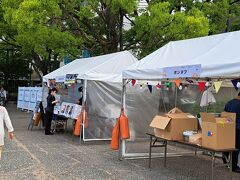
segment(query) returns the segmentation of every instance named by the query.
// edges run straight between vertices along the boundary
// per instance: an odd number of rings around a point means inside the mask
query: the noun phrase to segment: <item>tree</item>
[[[151,2],[148,7],[141,16],[137,17],[135,21],[135,25],[132,30],[135,32],[136,36],[135,35],[136,46],[135,48],[139,49],[140,57],[146,56],[148,54],[164,45],[170,41],[185,39],[208,35],[209,27],[208,20],[201,11],[194,7],[189,9],[185,8],[183,11],[181,6],[179,9],[178,4],[173,5],[168,2]]]
[[[123,50],[126,40],[125,42],[123,27],[123,18],[133,14],[136,9],[138,0],[82,0],[78,1],[74,0],[65,0],[58,4],[62,10],[64,16],[68,25],[68,30],[74,34],[83,38],[84,46],[87,50],[88,49],[95,55],[110,53]]]
[[[7,87],[8,83],[8,80],[17,80],[20,78],[28,78],[30,73],[29,65],[29,61],[25,58],[23,57],[20,56],[22,56],[20,52],[14,51],[10,49],[1,49],[0,54],[0,72],[3,77],[4,83]]]
[[[22,52],[29,57],[32,61],[33,66],[35,70],[39,73],[39,76],[46,74],[53,69],[50,69],[52,62],[57,60],[67,54],[71,56],[77,56],[79,53],[77,48],[81,41],[80,37],[76,37],[72,34],[64,30],[64,21],[62,18],[62,13],[60,8],[55,0],[17,0],[19,1],[11,0],[2,0],[2,7],[4,11],[4,18],[8,25],[14,28],[17,32],[14,36],[14,45],[20,47]]]
[[[205,1],[202,3],[198,4],[198,6],[209,20],[210,28],[209,34],[216,34],[220,33],[233,31],[238,30],[240,30],[240,0],[215,0],[211,1]]]

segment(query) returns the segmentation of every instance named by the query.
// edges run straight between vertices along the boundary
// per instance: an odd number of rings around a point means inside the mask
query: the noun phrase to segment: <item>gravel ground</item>
[[[0,163],[0,180],[28,180],[37,179],[41,180],[56,179],[62,179],[66,180],[77,179],[136,179],[136,180],[147,179],[176,180],[206,180],[210,179],[211,171],[211,162],[209,156],[204,156],[199,153],[196,158],[193,154],[177,157],[168,157],[167,162],[167,168],[163,168],[163,158],[157,158],[152,160],[152,168],[148,169],[148,159],[143,159],[118,161],[118,152],[109,150],[109,142],[90,142],[79,144],[77,139],[73,140],[70,134],[61,133],[50,136],[45,136],[43,130],[37,129],[30,131],[26,130],[31,114],[25,112],[17,111],[15,106],[8,105],[8,110],[15,129],[15,140],[10,141],[6,138],[4,149]],[[215,173],[215,180],[230,179],[229,173],[227,167],[217,167]],[[179,147],[170,147],[170,152],[181,151]],[[240,174],[233,173],[233,179],[240,180]],[[217,161],[221,166],[221,160]],[[148,146],[146,143],[142,145]]]

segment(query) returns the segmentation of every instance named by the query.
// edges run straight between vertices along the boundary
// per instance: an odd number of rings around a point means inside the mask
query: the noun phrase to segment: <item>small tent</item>
[[[235,31],[237,32],[226,33],[210,36],[184,40],[170,42],[161,48],[155,51],[134,64],[123,71],[123,78],[125,83],[128,80],[144,80],[148,81],[148,85],[145,85],[145,91],[142,84],[140,88],[142,88],[141,92],[137,91],[133,93],[136,97],[126,95],[126,99],[127,101],[130,97],[134,103],[130,108],[135,110],[128,114],[131,126],[131,130],[135,136],[135,140],[143,137],[145,133],[152,130],[149,126],[152,119],[156,114],[169,112],[168,111],[177,105],[181,109],[187,112],[195,113],[197,109],[199,113],[201,94],[197,86],[189,85],[187,89],[180,90],[173,85],[169,88],[162,84],[161,88],[156,88],[153,83],[151,94],[147,87],[154,81],[158,82],[171,80],[166,75],[166,69],[172,69],[182,67],[200,65],[200,72],[198,76],[200,80],[211,78],[217,80],[240,78],[240,52],[239,54],[240,31]],[[234,88],[222,88],[215,96],[217,100],[217,107],[222,110],[225,103],[236,95],[236,92]],[[138,155],[139,157],[139,153],[146,153],[139,148],[137,152],[134,145],[132,145],[135,141],[126,143],[123,141],[121,152],[123,157]],[[126,111],[128,111],[128,104],[126,101]],[[128,92],[128,88],[122,87],[127,90]],[[126,86],[124,82],[122,86]]]
[[[55,78],[60,76],[64,76],[67,74],[78,74],[77,79],[82,79],[98,81],[111,82],[122,82],[122,70],[133,64],[137,62],[137,60],[130,52],[126,51],[121,51],[123,52],[119,52],[100,56],[92,57],[89,58],[77,59],[66,65],[44,76],[43,79],[45,82],[50,79],[55,79]]]
[[[137,62],[137,60],[129,51],[123,51],[119,52],[105,55],[81,59],[77,59],[66,65],[44,76],[43,79],[46,82],[51,79],[55,79],[58,77],[66,76],[66,74],[77,74],[77,79],[80,79],[84,81],[83,100],[86,103],[88,115],[88,128],[84,129],[83,134],[83,140],[87,141],[90,140],[96,140],[111,139],[111,132],[116,120],[120,113],[122,88],[122,70],[133,64]],[[68,88],[68,96],[63,100],[71,102],[76,101],[79,95],[77,91],[76,84],[72,88]]]

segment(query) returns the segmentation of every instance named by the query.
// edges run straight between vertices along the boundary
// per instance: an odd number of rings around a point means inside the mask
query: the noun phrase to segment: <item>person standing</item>
[[[6,90],[2,87],[0,89],[0,101],[4,102],[3,103],[2,105],[5,105],[6,104],[7,96]]]
[[[53,96],[56,94],[57,90],[56,88],[53,88],[49,89],[49,91],[47,99],[47,106],[45,110],[46,111],[46,115],[45,130],[45,135],[52,135],[54,134],[50,132],[51,130],[51,124],[53,116],[54,108],[54,107],[59,101],[54,99],[56,98]]]
[[[240,173],[240,167],[238,167],[238,164],[240,164],[240,162],[238,162],[238,156],[240,149],[240,92],[239,92],[237,97],[229,101],[225,106],[224,110],[225,112],[236,113],[236,140],[235,138],[236,144],[236,149],[238,149],[238,151],[233,152],[232,157],[232,167],[234,172],[236,172]],[[228,153],[224,153],[224,154],[227,158],[229,154]],[[224,163],[226,163],[226,160],[223,158]]]
[[[7,111],[5,107],[1,106],[0,107],[0,158],[1,160],[2,149],[4,145],[4,138],[5,134],[4,129],[4,122],[8,130],[10,140],[11,139],[13,139],[13,132],[14,130],[10,119]]]

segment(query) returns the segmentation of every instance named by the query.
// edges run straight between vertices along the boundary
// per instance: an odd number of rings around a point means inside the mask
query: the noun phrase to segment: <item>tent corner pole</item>
[[[82,108],[87,108],[85,107],[86,105],[86,98],[88,97],[86,95],[87,91],[86,93],[87,89],[87,81],[85,78],[83,81],[83,99]],[[82,134],[82,138],[81,135],[81,134],[80,132],[79,143],[80,145],[82,140],[84,141],[84,132],[85,134],[84,128],[84,124],[83,122],[81,126],[80,124],[80,127],[82,131],[81,130]],[[85,118],[85,111],[83,111],[83,121]]]
[[[126,105],[126,85],[127,79],[122,79],[122,90],[121,105],[121,109],[124,109],[125,111]],[[119,154],[119,160],[123,160],[125,153],[126,148],[126,144],[125,140],[121,140],[120,138],[120,142],[119,145],[120,143]]]

